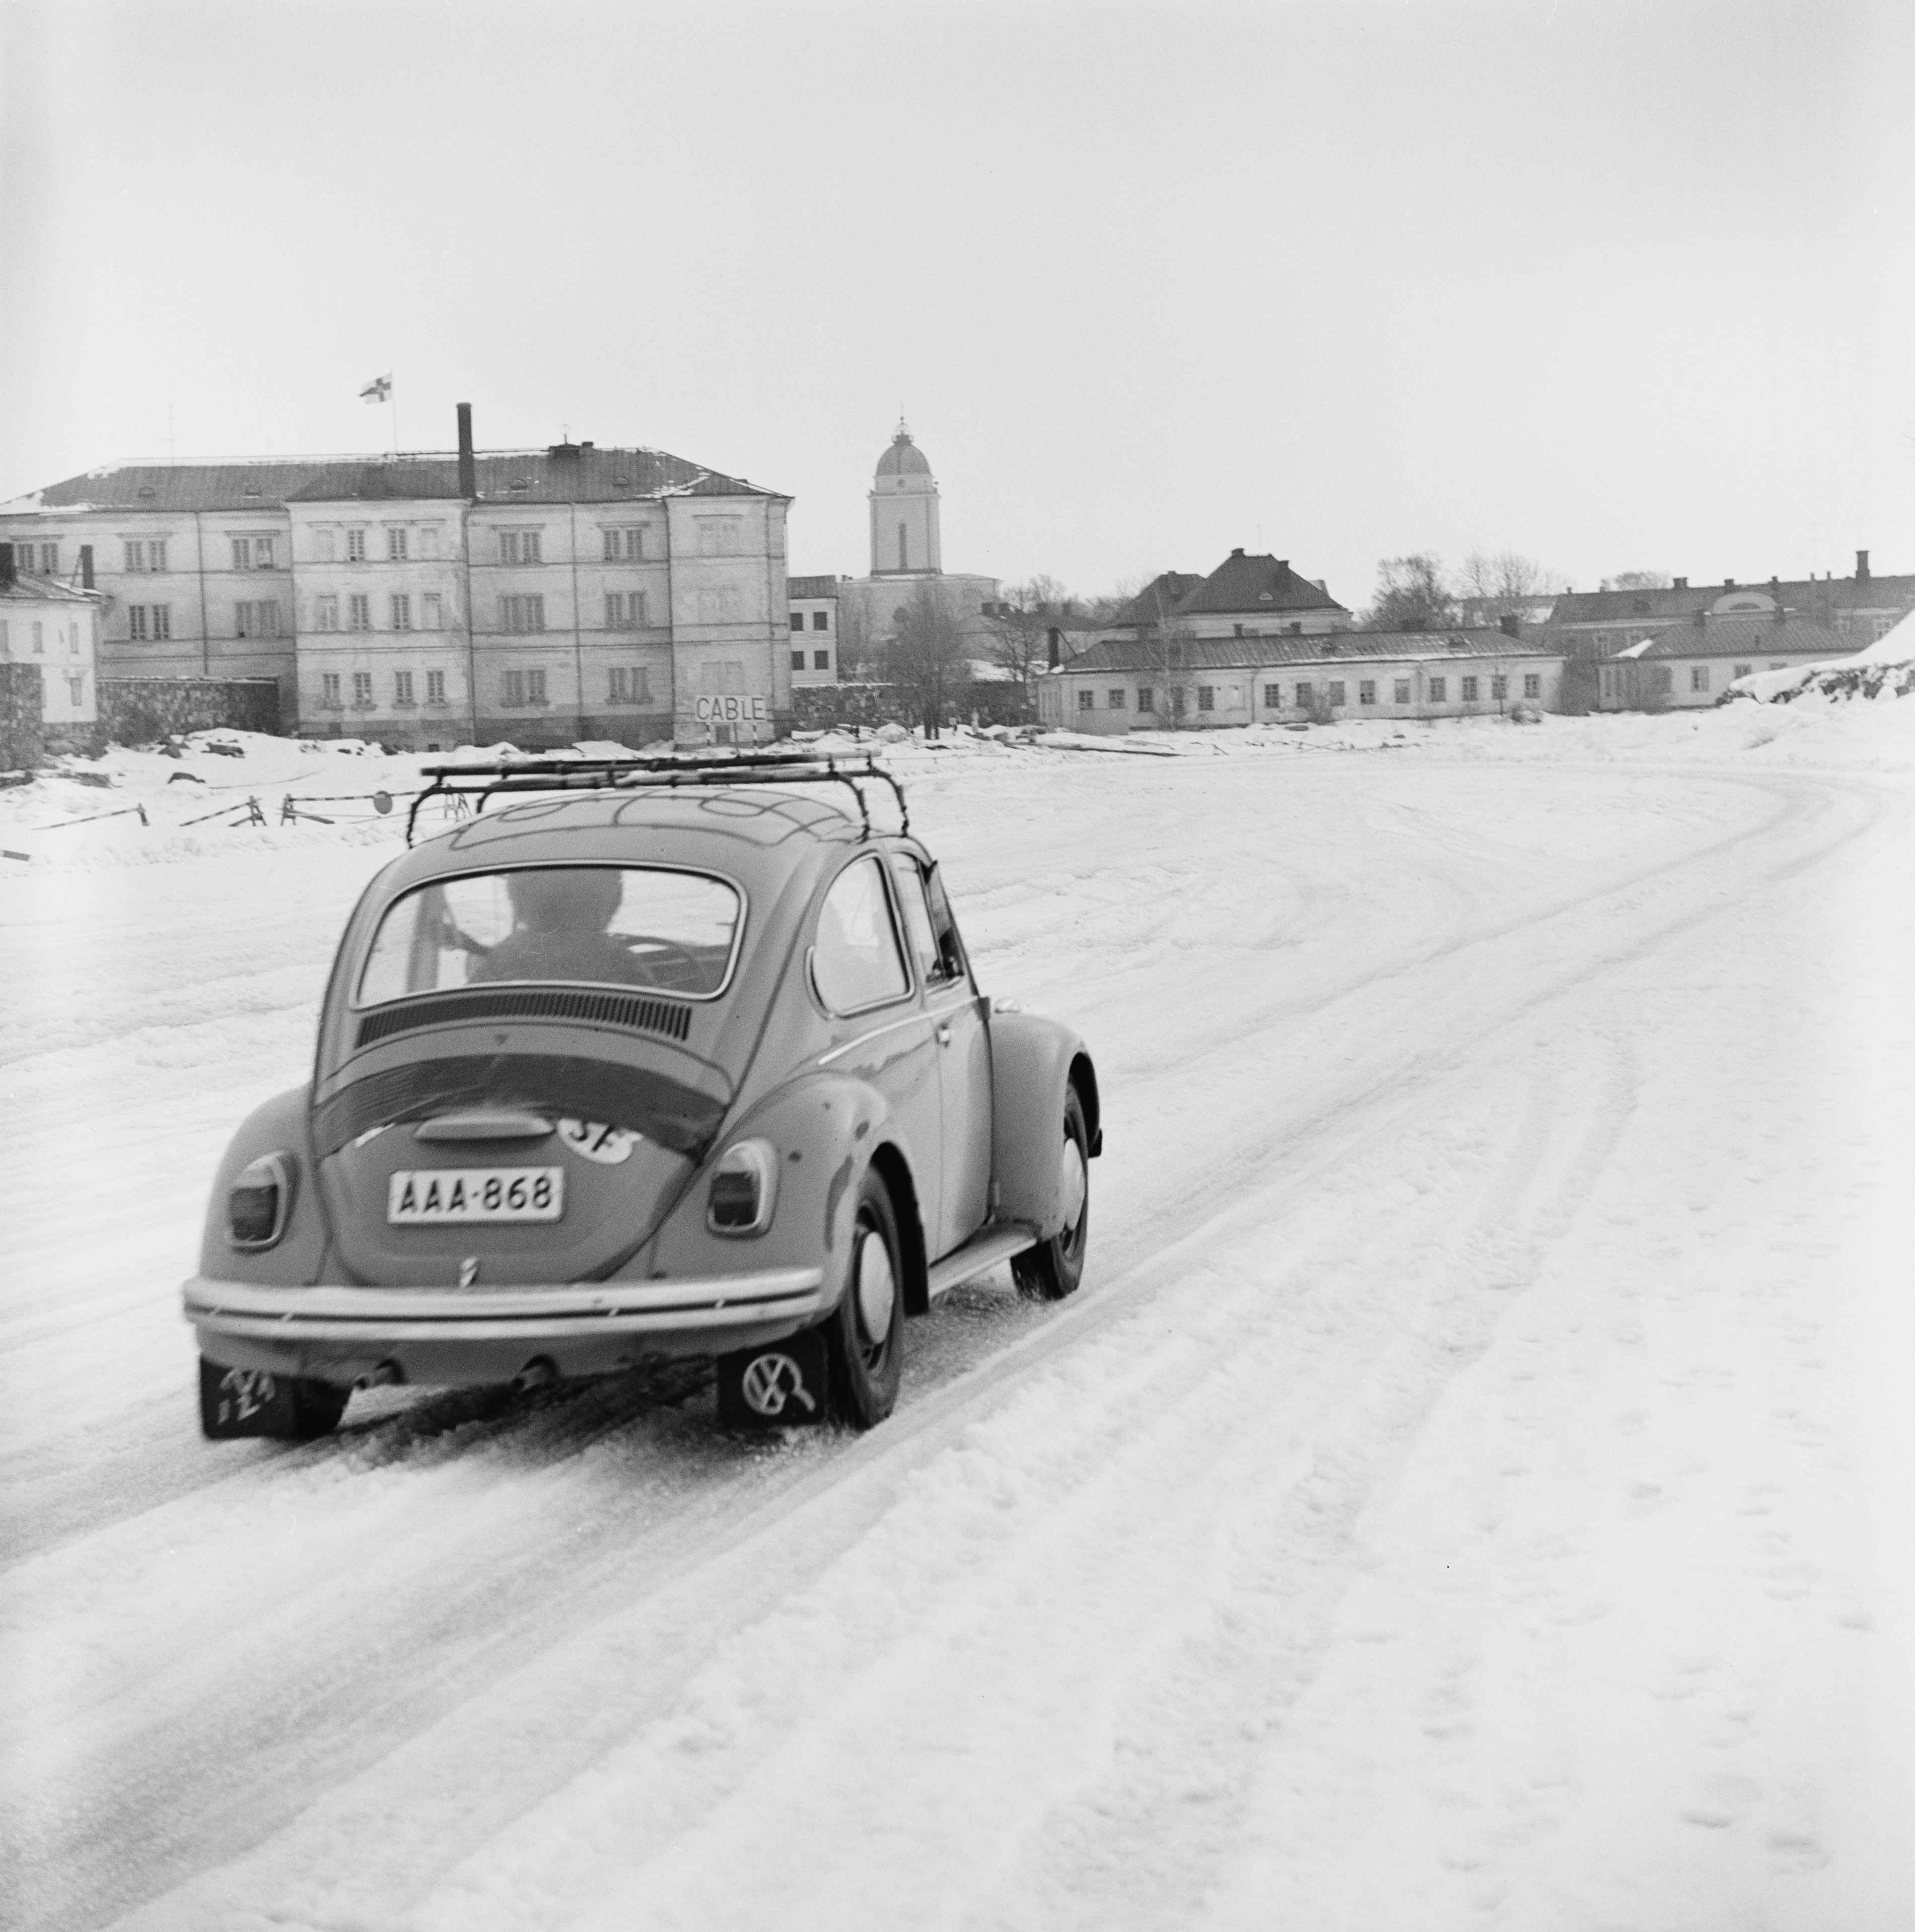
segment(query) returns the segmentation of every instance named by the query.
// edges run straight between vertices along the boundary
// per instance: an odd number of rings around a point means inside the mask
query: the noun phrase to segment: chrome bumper
[[[483,1341],[527,1344],[745,1328],[767,1322],[804,1321],[822,1312],[824,1273],[817,1268],[790,1268],[739,1275],[663,1281],[481,1288],[271,1287],[193,1277],[184,1286],[184,1317],[203,1333],[263,1342],[389,1346],[396,1343]]]

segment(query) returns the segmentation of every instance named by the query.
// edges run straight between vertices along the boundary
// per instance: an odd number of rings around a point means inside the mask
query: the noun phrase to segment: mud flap
[[[199,1410],[203,1436],[214,1440],[256,1437],[304,1442],[327,1433],[337,1424],[346,1406],[349,1391],[317,1382],[228,1366],[201,1357],[199,1362]]]
[[[814,1328],[774,1343],[721,1357],[717,1362],[718,1421],[722,1428],[760,1429],[819,1424],[828,1420],[829,1358],[823,1329]]]
[[[199,1401],[202,1432],[211,1440],[251,1437],[290,1438],[298,1433],[300,1418],[297,1380],[253,1370],[229,1367],[202,1358],[199,1363]]]

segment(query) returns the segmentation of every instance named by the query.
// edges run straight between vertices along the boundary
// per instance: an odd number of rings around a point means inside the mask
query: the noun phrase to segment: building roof
[[[1322,586],[1293,572],[1288,562],[1267,554],[1250,555],[1239,548],[1179,603],[1176,615],[1263,615],[1278,611],[1345,610]]]
[[[17,570],[11,583],[0,586],[0,598],[10,602],[63,602],[86,605],[97,602],[97,593],[90,593],[37,573]]]
[[[1313,634],[1196,639],[1182,640],[1173,670],[1189,671],[1261,669],[1286,665],[1334,666],[1379,661],[1435,662],[1483,658],[1547,658],[1561,655],[1535,641],[1511,637],[1497,627],[1443,632],[1339,632]],[[1163,646],[1134,639],[1106,638],[1060,668],[1071,674],[1115,671],[1166,674]]]
[[[1779,622],[1772,617],[1712,619],[1701,625],[1692,622],[1668,627],[1628,654],[1646,660],[1699,657],[1759,657],[1767,655],[1809,653],[1835,658],[1850,656],[1857,649],[1857,640],[1818,621],[1787,616]]]
[[[1107,628],[1133,628],[1158,623],[1165,611],[1173,612],[1182,600],[1200,588],[1205,580],[1196,574],[1171,571],[1161,573],[1119,610]]]
[[[202,464],[134,462],[103,467],[47,487],[2,507],[8,510],[235,511],[275,509],[292,502],[458,500],[460,496],[457,454],[438,452],[395,456],[340,456]],[[525,502],[618,502],[670,494],[774,496],[779,494],[707,470],[666,452],[639,448],[604,448],[586,443],[549,449],[479,452],[475,460],[480,500],[492,505]]]
[[[787,585],[788,598],[831,598],[838,596],[838,578],[832,574],[787,577]]]
[[[1676,622],[1713,609],[1725,599],[1779,600],[1785,608],[1812,616],[1839,609],[1896,608],[1915,604],[1915,575],[1872,575],[1865,578],[1822,578],[1692,585],[1685,583],[1663,588],[1563,593],[1555,598],[1551,621],[1554,626],[1604,625],[1626,627]]]
[[[874,474],[878,478],[901,475],[931,476],[931,468],[927,459],[915,444],[902,420],[889,448],[880,457]]]

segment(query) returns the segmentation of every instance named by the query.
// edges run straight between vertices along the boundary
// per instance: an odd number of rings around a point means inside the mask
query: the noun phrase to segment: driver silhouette
[[[640,976],[632,952],[605,930],[622,902],[622,881],[618,872],[595,868],[565,868],[509,873],[505,881],[514,914],[514,929],[475,967],[474,981],[551,980],[634,983]]]

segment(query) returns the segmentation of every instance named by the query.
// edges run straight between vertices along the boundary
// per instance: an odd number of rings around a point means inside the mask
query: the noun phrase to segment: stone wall
[[[280,686],[272,678],[223,680],[196,678],[127,679],[102,678],[98,684],[100,737],[112,742],[137,743],[196,730],[227,728],[276,735],[280,730]]]
[[[31,770],[40,766],[44,754],[43,728],[43,679],[40,667],[31,664],[0,662],[0,770]]]
[[[794,688],[793,724],[799,730],[826,730],[854,724],[868,728],[894,722],[915,728],[924,721],[911,710],[909,700],[896,686],[878,682]],[[1035,710],[1021,683],[1010,680],[995,680],[955,686],[946,704],[944,722],[1014,724],[1035,722]]]

